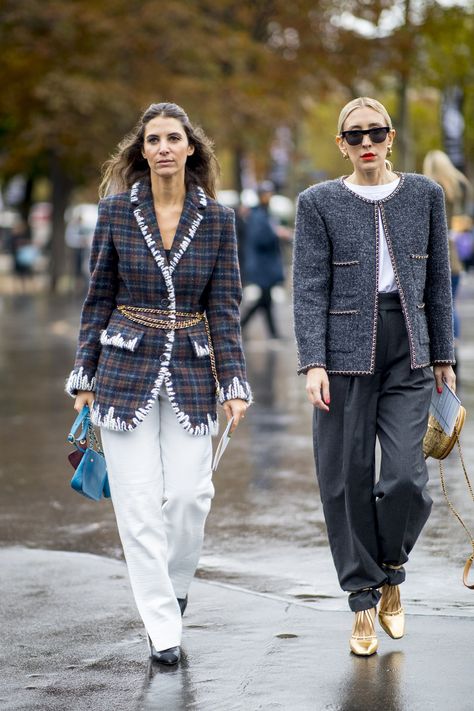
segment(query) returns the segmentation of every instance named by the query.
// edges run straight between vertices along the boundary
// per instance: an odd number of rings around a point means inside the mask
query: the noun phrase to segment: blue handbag
[[[73,444],[82,455],[70,483],[73,489],[86,497],[97,501],[103,497],[110,498],[110,492],[105,459],[100,445],[95,434],[90,418],[89,406],[85,405],[74,421],[67,440]],[[76,438],[76,431],[81,428],[80,434]]]

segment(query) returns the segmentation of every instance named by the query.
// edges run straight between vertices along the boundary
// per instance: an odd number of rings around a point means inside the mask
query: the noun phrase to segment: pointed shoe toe
[[[355,613],[355,619],[351,637],[350,636],[349,644],[351,652],[358,656],[372,656],[377,650],[378,646],[378,642],[374,627],[375,613],[375,607],[369,610],[365,610]]]
[[[392,639],[399,639],[403,637],[405,632],[405,617],[404,610],[401,604],[399,586],[394,586],[384,585],[382,589],[382,596],[378,616],[381,627]]]
[[[177,598],[177,601],[180,609],[181,615],[183,618],[188,602],[188,597],[187,594],[185,598]]]
[[[150,656],[151,660],[161,664],[169,666],[177,664],[180,660],[181,656],[181,650],[180,646],[176,646],[162,650],[156,650],[148,634],[147,638]]]
[[[181,651],[179,646],[175,646],[164,650],[158,651],[153,649],[152,655],[151,656],[153,660],[160,664],[170,666],[177,664],[180,660],[181,656]]]

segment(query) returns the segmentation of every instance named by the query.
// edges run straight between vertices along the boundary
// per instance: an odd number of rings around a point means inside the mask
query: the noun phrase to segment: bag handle
[[[463,576],[463,582],[466,587],[472,590],[474,590],[474,584],[469,584],[468,581],[468,577],[471,566],[474,559],[474,551],[473,553],[467,560],[464,567]]]
[[[453,505],[448,496],[447,491],[443,468],[441,459],[439,462],[441,485],[444,496],[451,511],[463,527],[467,534],[472,548],[472,552],[465,564],[463,572],[463,584],[468,588],[474,590],[474,584],[468,584],[468,577],[471,566],[474,559],[474,539],[471,531]],[[455,426],[455,437],[459,452],[462,467],[467,486],[471,496],[474,502],[474,493],[466,468],[458,432]]]
[[[77,447],[77,441],[83,441],[86,437],[90,422],[89,415],[89,407],[86,405],[84,405],[81,411],[77,416],[66,439]],[[82,424],[82,429],[80,434],[78,438],[74,435]]]

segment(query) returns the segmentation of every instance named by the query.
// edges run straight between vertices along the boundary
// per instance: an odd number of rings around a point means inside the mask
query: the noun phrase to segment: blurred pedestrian
[[[432,150],[427,153],[423,162],[423,174],[435,181],[443,188],[445,199],[448,227],[452,230],[454,216],[466,214],[468,202],[473,192],[471,184],[464,174],[455,167],[447,154],[440,150]],[[462,268],[454,239],[454,234],[450,234],[449,245],[449,252],[451,275],[451,282],[453,305],[453,327],[457,361],[457,342],[460,337],[460,321],[456,306],[456,300]]]
[[[253,284],[259,287],[260,292],[256,301],[248,307],[242,318],[241,323],[243,330],[250,320],[258,311],[262,311],[265,317],[269,333],[272,338],[278,338],[279,334],[276,325],[273,311],[272,288],[284,281],[283,263],[277,226],[270,217],[269,210],[270,200],[273,194],[273,183],[265,181],[258,186],[258,205],[251,209],[246,220],[244,246],[244,278],[246,284]]]
[[[246,285],[245,272],[245,248],[246,226],[246,222],[248,214],[248,208],[239,202],[235,208],[234,207],[236,232],[238,247],[238,256],[242,285]]]
[[[135,600],[146,629],[152,658],[165,665],[179,662],[183,615],[187,602],[188,589],[199,561],[205,522],[214,492],[211,474],[211,434],[217,433],[216,397],[236,428],[251,399],[240,338],[239,309],[241,293],[233,212],[214,200],[217,163],[209,140],[200,129],[192,126],[184,110],[172,103],[151,104],[133,131],[120,143],[116,155],[106,164],[97,226],[92,246],[90,287],[83,308],[75,366],[67,384],[67,391],[75,397],[75,410],[89,404],[93,423],[100,425],[110,484],[111,494]]]
[[[87,258],[90,252],[90,230],[84,222],[83,216],[79,212],[73,213],[67,224],[65,234],[65,241],[67,246],[71,248],[73,259],[72,269],[74,285],[75,289],[80,290],[87,284],[87,277],[84,268]]]
[[[378,602],[381,627],[393,638],[403,637],[405,622],[399,587],[405,578],[405,563],[430,513],[432,501],[426,489],[428,476],[422,450],[433,386],[433,371],[439,392],[445,383],[454,389],[452,319],[446,223],[443,192],[437,184],[421,175],[396,173],[388,160],[396,134],[384,105],[366,96],[349,102],[340,113],[336,142],[343,157],[352,164],[352,174],[308,188],[300,195],[297,212],[294,266],[294,309],[300,373],[305,373],[307,395],[314,408],[314,446],[316,467],[331,549],[341,587],[349,593],[349,607],[356,613],[349,647],[355,655],[373,655],[378,645],[374,624]],[[377,437],[381,448],[381,464],[377,484],[375,472],[375,445]]]
[[[474,267],[474,240],[473,219],[468,215],[454,215],[452,219],[452,237],[456,247],[457,253],[465,271],[468,271]]]
[[[13,268],[15,276],[17,277],[22,290],[26,290],[28,282],[30,282],[34,273],[34,268],[38,255],[38,249],[32,242],[26,222],[22,219],[18,219],[12,226],[10,234],[10,247],[13,258]]]

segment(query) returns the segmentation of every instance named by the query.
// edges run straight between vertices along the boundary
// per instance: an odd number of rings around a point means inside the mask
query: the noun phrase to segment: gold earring
[[[387,155],[388,157],[392,155],[392,150],[391,146],[388,146],[387,151]]]
[[[348,154],[345,152],[343,152],[343,158],[344,160],[348,160]]]

